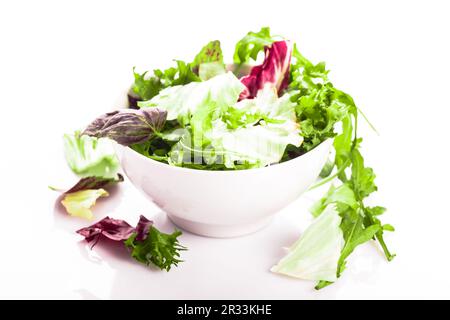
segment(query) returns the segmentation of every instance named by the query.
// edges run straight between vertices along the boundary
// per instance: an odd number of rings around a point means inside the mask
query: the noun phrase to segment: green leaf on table
[[[108,192],[103,189],[96,189],[92,190],[83,190],[71,193],[65,194],[64,198],[61,202],[65,208],[69,215],[86,219],[90,220],[94,217],[92,213],[91,209],[95,204],[98,198],[102,197],[106,197],[109,195]]]
[[[173,265],[177,266],[183,260],[180,260],[180,251],[186,250],[186,248],[179,244],[178,238],[182,233],[177,230],[171,234],[163,233],[151,225],[148,235],[144,240],[140,241],[136,239],[137,234],[134,234],[125,241],[125,245],[130,249],[132,257],[138,261],[146,265],[153,264],[163,270],[169,271]]]
[[[309,280],[334,282],[337,278],[337,269],[338,263],[344,243],[343,232],[340,227],[341,219],[334,206],[330,206],[318,217],[317,217],[296,242],[290,247],[287,255],[276,264],[270,271],[290,276]]]

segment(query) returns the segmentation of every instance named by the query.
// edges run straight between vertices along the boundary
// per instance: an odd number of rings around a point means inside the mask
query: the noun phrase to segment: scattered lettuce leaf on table
[[[102,236],[114,241],[122,242],[130,251],[133,258],[139,262],[148,265],[153,265],[163,270],[169,271],[173,265],[177,266],[183,260],[180,260],[180,252],[187,248],[179,244],[178,237],[182,234],[180,230],[176,230],[171,234],[167,234],[163,233],[153,226],[154,222],[141,215],[138,223],[135,228],[125,221],[107,217],[92,225],[78,230],[77,233],[83,236],[88,243],[94,242],[93,248],[98,242]]]
[[[334,206],[330,206],[318,217],[317,217],[301,236],[289,249],[287,255],[278,262],[271,270],[273,272],[302,279],[317,281],[327,281],[332,282],[337,279],[337,268],[339,259],[341,255],[341,251],[344,246],[344,241],[343,232],[340,227],[341,222],[341,218]]]
[[[111,240],[118,241],[126,240],[131,236],[136,233],[139,238],[141,239],[145,238],[150,226],[154,223],[141,215],[138,223],[136,227],[132,227],[130,224],[123,220],[106,217],[92,225],[88,227],[83,228],[77,231],[77,233],[83,236],[87,242],[93,242],[97,243],[102,235],[103,236]]]
[[[153,226],[150,226],[147,235],[144,239],[139,239],[137,232],[125,241],[125,245],[131,250],[132,257],[138,261],[146,265],[150,265],[152,264],[158,267],[162,270],[170,271],[172,265],[177,266],[181,261],[179,251],[187,250],[184,246],[180,245],[177,238],[182,234],[180,230],[176,230],[171,234],[166,234],[161,232]]]
[[[86,219],[93,219],[92,207],[96,204],[97,199],[101,197],[107,197],[109,194],[105,189],[109,188],[118,183],[123,181],[123,176],[118,173],[119,167],[119,163],[111,140],[106,138],[97,138],[84,135],[77,132],[72,135],[68,134],[64,135],[64,149],[67,162],[72,171],[82,178],[68,190],[64,192],[64,196],[61,202],[69,215]]]
[[[375,174],[371,168],[365,166],[360,150],[362,140],[357,133],[359,111],[352,97],[346,93],[334,87],[330,80],[324,63],[313,64],[302,55],[294,45],[291,67],[291,81],[287,90],[291,95],[291,101],[296,104],[295,108],[304,141],[298,149],[300,154],[310,151],[327,138],[335,138],[333,143],[335,154],[334,161],[330,162],[326,171],[326,177],[311,188],[317,187],[338,178],[342,184],[335,186],[331,186],[327,194],[312,207],[311,211],[314,216],[319,216],[329,204],[334,204],[342,220],[340,226],[343,232],[345,242],[337,266],[337,278],[341,275],[346,266],[346,260],[356,247],[373,239],[377,240],[383,250],[388,262],[396,256],[390,252],[384,241],[384,231],[393,231],[392,225],[383,225],[377,216],[385,211],[365,206],[364,200],[378,189],[375,183]],[[316,289],[321,289],[333,282],[323,279],[317,283]],[[340,127],[339,131],[335,130]]]
[[[65,194],[64,198],[61,202],[65,208],[69,215],[85,219],[92,220],[94,216],[93,215],[91,209],[95,204],[98,198],[102,197],[106,197],[109,195],[107,191],[103,189],[88,189]]]

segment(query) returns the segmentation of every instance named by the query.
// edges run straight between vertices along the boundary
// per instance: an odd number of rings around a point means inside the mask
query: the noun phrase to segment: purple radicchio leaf
[[[288,86],[290,61],[292,53],[292,44],[288,41],[284,40],[275,42],[270,46],[265,47],[265,61],[260,65],[256,66],[251,69],[250,74],[241,78],[241,82],[247,87],[240,95],[239,100],[246,99],[250,99],[256,97],[257,93],[267,85],[273,86],[277,91],[280,96],[285,88]]]
[[[107,217],[88,227],[83,228],[77,231],[76,232],[84,237],[87,242],[95,240],[95,244],[99,239],[99,237],[103,235],[105,237],[115,241],[122,241],[126,240],[136,233],[136,240],[143,241],[147,238],[150,228],[153,224],[153,221],[149,220],[145,217],[142,214],[136,227],[133,227],[124,220],[116,219],[111,218]]]
[[[150,228],[153,224],[153,221],[149,220],[145,217],[142,215],[141,214],[140,219],[136,227],[136,240],[140,241],[144,241],[147,237],[149,233],[150,229]]]
[[[144,142],[148,140],[153,136],[154,132],[160,131],[164,126],[167,115],[167,111],[156,108],[146,108],[137,110],[129,109],[120,110],[104,114],[92,122],[85,130],[83,134],[99,138],[102,137],[107,137],[125,146]]]
[[[68,190],[64,192],[65,194],[70,193],[72,193],[84,190],[95,189],[106,189],[116,184],[124,181],[124,178],[121,174],[117,174],[117,178],[109,178],[93,177],[89,177],[83,178],[76,184],[73,187]]]
[[[112,240],[117,241],[122,241],[128,239],[135,231],[136,229],[123,220],[106,217],[105,218],[90,226],[81,229],[75,232],[85,237],[86,241],[90,242],[93,240],[98,240],[100,236],[104,236]]]

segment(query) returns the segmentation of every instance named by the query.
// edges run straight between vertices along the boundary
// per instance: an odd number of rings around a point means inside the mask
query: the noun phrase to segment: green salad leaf
[[[274,272],[289,276],[309,280],[333,282],[337,279],[337,267],[344,244],[343,232],[341,228],[341,218],[338,212],[333,206],[329,206],[319,217],[317,217],[296,243],[293,244],[288,253],[278,264],[270,270]]]
[[[296,104],[295,109],[304,141],[292,154],[297,155],[307,153],[327,138],[335,138],[333,143],[335,154],[334,161],[329,161],[322,172],[325,179],[319,182],[316,187],[331,181],[337,177],[341,183],[338,187],[332,185],[326,195],[315,204],[311,209],[312,214],[317,217],[330,205],[335,205],[336,210],[341,218],[340,226],[345,240],[336,268],[336,277],[340,277],[346,266],[347,258],[358,246],[375,238],[383,250],[388,261],[392,260],[395,255],[390,252],[384,240],[384,231],[394,231],[391,225],[382,224],[378,217],[385,211],[383,207],[366,207],[364,200],[377,190],[373,168],[365,166],[360,150],[362,140],[357,134],[358,115],[359,111],[350,95],[334,87],[328,77],[328,72],[323,62],[314,65],[300,53],[296,46],[294,46],[290,72],[290,82],[288,92],[291,96],[291,101]],[[320,289],[334,282],[324,278],[318,282],[316,289]],[[340,132],[335,131],[340,126]]]
[[[156,107],[161,110],[167,111],[167,120],[177,120],[180,125],[186,129],[186,135],[192,134],[193,147],[202,147],[209,142],[209,134],[212,129],[212,122],[219,117],[228,107],[236,102],[240,93],[243,89],[242,83],[230,72],[217,76],[204,82],[192,83],[182,86],[177,86],[165,89],[157,96],[150,100],[137,103],[141,108]]]
[[[194,73],[190,64],[180,60],[175,60],[176,66],[164,70],[156,69],[153,72],[153,76],[147,77],[148,71],[141,74],[138,73],[133,69],[135,81],[132,87],[133,92],[139,96],[141,100],[148,100],[155,96],[163,89],[173,86],[186,84],[191,82],[200,81],[198,75]]]
[[[299,127],[296,121],[295,104],[291,102],[289,94],[278,99],[277,92],[270,88],[261,91],[255,99],[248,99],[237,102],[240,93],[244,88],[243,84],[230,72],[217,76],[207,81],[168,88],[150,100],[138,104],[141,108],[155,107],[168,113],[167,120],[176,120],[185,129],[185,133],[180,136],[178,141],[172,148],[168,155],[170,163],[176,165],[184,165],[188,162],[212,164],[222,164],[226,168],[234,168],[243,164],[247,167],[262,167],[280,161],[285,151],[287,145],[301,146],[302,140]]]
[[[74,173],[81,177],[98,177],[116,179],[119,168],[119,162],[116,156],[111,140],[104,138],[98,138],[82,135],[78,132],[72,135],[68,134],[64,135],[64,149],[66,161]]]
[[[223,59],[222,49],[221,48],[220,41],[216,40],[210,42],[202,48],[202,49],[196,56],[191,64],[191,66],[194,70],[200,66],[201,64],[210,63],[216,62],[223,65],[224,64]]]
[[[65,194],[64,198],[61,202],[65,208],[69,215],[86,219],[90,220],[94,217],[92,213],[91,209],[95,204],[97,199],[101,197],[106,197],[109,195],[108,192],[103,189],[86,189],[88,190],[83,190]]]
[[[210,79],[216,76],[226,73],[226,69],[224,64],[220,62],[210,62],[206,63],[202,63],[199,67],[199,76],[202,81],[205,81]]]
[[[180,245],[177,238],[183,233],[177,230],[170,234],[163,233],[154,227],[152,225],[145,239],[140,241],[136,239],[137,237],[137,233],[135,233],[124,242],[126,247],[132,250],[131,253],[132,257],[138,261],[146,265],[152,264],[163,270],[169,271],[172,265],[176,266],[183,261],[179,259],[180,255],[179,251],[187,250],[184,246]]]
[[[338,279],[346,267],[348,257],[361,245],[372,240],[377,241],[389,261],[395,256],[388,249],[384,239],[384,232],[394,231],[394,227],[381,222],[380,217],[385,211],[384,207],[367,205],[367,200],[377,189],[374,170],[366,165],[361,150],[362,138],[358,136],[358,118],[361,113],[352,97],[332,84],[324,62],[314,64],[301,54],[296,45],[292,48],[290,41],[271,35],[270,29],[266,27],[257,32],[249,32],[236,44],[233,60],[236,65],[232,72],[226,70],[219,40],[212,41],[203,47],[190,64],[177,59],[175,67],[141,74],[135,72],[135,80],[129,97],[141,110],[116,115],[109,114],[96,120],[86,132],[97,137],[108,136],[150,158],[172,165],[202,170],[237,170],[263,167],[290,160],[309,152],[328,139],[333,139],[334,158],[329,160],[320,174],[321,179],[312,188],[332,182],[326,194],[310,210],[316,219],[273,270],[279,273],[318,281],[316,289],[323,288]],[[104,183],[117,176],[117,161],[107,140],[75,135],[65,137],[67,160],[72,170],[83,177],[104,177]],[[132,237],[126,241],[137,260],[147,264],[151,261],[164,270],[177,263],[177,233],[166,235],[156,231],[150,231],[159,241],[144,241]],[[155,121],[144,121],[136,116],[153,112]],[[267,51],[262,65],[252,66],[263,50]],[[283,90],[275,90],[274,82],[283,86]]]
[[[161,232],[154,226],[153,221],[146,218],[145,216],[141,215],[135,228],[123,220],[106,217],[90,226],[85,227],[75,231],[86,239],[87,243],[93,243],[91,249],[103,238],[122,243],[129,249],[132,257],[136,260],[147,265],[153,265],[163,270],[169,271],[173,265],[177,266],[183,260],[180,260],[180,251],[187,250],[187,248],[179,244],[178,238],[182,233],[177,230],[171,234],[166,234]]]
[[[140,100],[148,100],[159,94],[161,90],[171,87],[209,79],[225,70],[220,42],[216,40],[208,43],[202,49],[195,57],[193,62],[189,63],[179,60],[175,60],[176,66],[164,70],[156,69],[153,71],[153,75],[149,75],[149,71],[139,74],[133,67],[134,79],[134,83],[132,86],[132,91],[139,96]]]
[[[251,59],[256,61],[259,53],[267,46],[272,44],[276,39],[270,35],[270,27],[264,27],[258,32],[248,32],[246,36],[244,37],[236,44],[233,59],[234,63],[241,64],[248,63]]]
[[[138,106],[142,108],[151,107],[155,107],[168,112],[167,120],[177,120],[181,126],[187,126],[190,122],[190,118],[204,107],[209,105],[213,101],[219,113],[226,109],[227,107],[236,103],[240,93],[245,87],[233,73],[229,72],[217,76],[203,82],[195,82],[184,85],[174,86],[161,91],[159,95],[147,101],[138,102]]]

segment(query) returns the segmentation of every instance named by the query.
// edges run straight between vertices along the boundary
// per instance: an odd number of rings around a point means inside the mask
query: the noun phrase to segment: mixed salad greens
[[[108,190],[124,180],[123,176],[119,172],[119,163],[110,138],[97,138],[76,132],[72,135],[65,134],[64,138],[65,156],[71,170],[81,178],[74,186],[63,192],[62,204],[69,215],[90,220],[94,218],[92,209],[98,198],[109,196]],[[76,232],[83,236],[87,242],[93,242],[92,248],[102,238],[120,242],[128,249],[132,258],[144,264],[156,266],[162,270],[169,271],[173,265],[177,266],[180,261],[180,252],[187,249],[177,241],[182,231],[176,230],[171,234],[167,234],[160,231],[154,226],[152,221],[141,215],[138,223],[135,228],[123,220],[106,217],[90,226],[81,229]]]
[[[71,168],[84,179],[95,177],[104,183],[120,182],[121,177],[117,175],[117,163],[105,141],[112,140],[129,147],[147,157],[170,165],[201,170],[237,170],[259,168],[290,160],[310,151],[327,139],[334,139],[334,157],[321,171],[322,180],[315,186],[333,182],[325,196],[310,209],[315,220],[272,271],[290,276],[318,281],[317,289],[325,287],[340,277],[346,266],[346,260],[356,247],[372,239],[378,241],[388,261],[393,258],[384,241],[384,232],[395,230],[391,225],[381,223],[379,216],[386,210],[381,206],[366,206],[365,199],[377,189],[374,171],[365,165],[360,150],[362,139],[357,132],[359,114],[364,116],[356,106],[351,96],[333,86],[324,63],[313,64],[302,55],[295,44],[279,36],[272,36],[269,28],[263,28],[258,32],[250,32],[237,43],[231,66],[225,63],[219,41],[210,41],[189,64],[176,59],[176,66],[151,72],[137,73],[134,68],[134,82],[128,95],[129,108],[108,113],[96,119],[81,133],[66,137],[66,157]],[[134,238],[127,238],[126,243],[138,260],[145,261]],[[168,245],[175,255],[182,248],[176,241]],[[153,245],[159,242],[157,233],[148,233]],[[92,192],[94,197],[104,196],[103,191]],[[85,212],[80,215],[91,216]]]

